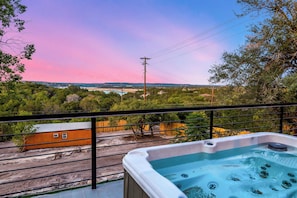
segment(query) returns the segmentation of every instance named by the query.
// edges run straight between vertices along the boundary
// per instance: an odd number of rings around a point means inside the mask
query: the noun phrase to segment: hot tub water
[[[180,156],[150,161],[150,163],[157,172],[169,180],[173,183],[190,198],[231,198],[254,197],[297,197],[297,149],[293,147],[288,147],[287,151],[277,151],[269,149],[267,144],[237,148],[221,151],[212,154],[206,153],[199,153]]]

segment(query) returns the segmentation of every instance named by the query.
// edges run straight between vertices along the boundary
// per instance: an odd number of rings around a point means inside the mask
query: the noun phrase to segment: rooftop
[[[64,131],[71,130],[86,129],[90,129],[91,127],[91,122],[73,122],[69,123],[55,123],[41,124],[37,124],[33,126],[36,128],[36,133],[47,132]]]

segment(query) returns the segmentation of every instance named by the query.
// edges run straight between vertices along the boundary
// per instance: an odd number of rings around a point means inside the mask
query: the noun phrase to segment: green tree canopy
[[[247,36],[246,43],[234,52],[225,52],[222,57],[223,63],[215,65],[210,69],[211,76],[210,81],[214,83],[225,83],[236,87],[240,86],[244,86],[247,90],[241,95],[248,98],[253,98],[250,102],[262,103],[275,102],[284,102],[282,97],[285,86],[283,80],[293,75],[297,72],[297,2],[294,0],[237,0],[243,8],[242,16],[254,13],[258,14],[258,18],[263,18],[263,21],[253,25],[250,30],[250,35]]]
[[[17,81],[21,80],[21,75],[25,70],[25,66],[22,62],[23,59],[31,59],[32,54],[36,51],[33,44],[28,44],[21,40],[13,37],[10,33],[20,32],[25,29],[25,21],[18,16],[22,14],[26,11],[26,6],[22,5],[19,0],[1,0],[0,3],[0,82],[4,82]]]
[[[186,117],[185,121],[186,127],[183,127],[177,130],[177,133],[175,142],[186,142],[200,140],[208,139],[210,137],[209,130],[209,119],[205,112],[193,112],[189,114]],[[183,133],[184,130],[184,135]]]

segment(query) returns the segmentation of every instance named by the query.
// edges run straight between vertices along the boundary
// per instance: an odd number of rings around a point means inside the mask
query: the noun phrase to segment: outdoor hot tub
[[[260,132],[258,133],[192,142],[167,145],[136,149],[129,152],[123,159],[123,166],[125,171],[124,182],[124,198],[142,198],[146,197],[159,198],[215,198],[270,197],[277,197],[282,198],[293,197],[297,197],[297,147],[297,138],[292,136],[276,133]]]

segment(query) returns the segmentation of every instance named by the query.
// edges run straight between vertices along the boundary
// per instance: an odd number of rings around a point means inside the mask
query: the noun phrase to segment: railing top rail
[[[208,106],[186,107],[173,108],[151,109],[136,110],[116,111],[97,112],[83,113],[78,113],[48,114],[38,115],[16,116],[4,116],[0,117],[0,122],[15,122],[28,121],[49,120],[53,120],[77,118],[91,118],[111,116],[119,116],[132,115],[155,114],[165,113],[186,112],[199,111],[203,110],[207,111],[216,110],[229,110],[233,109],[252,108],[261,108],[276,107],[297,106],[297,103],[284,103],[282,104],[259,104],[239,105],[235,105],[213,106]]]

